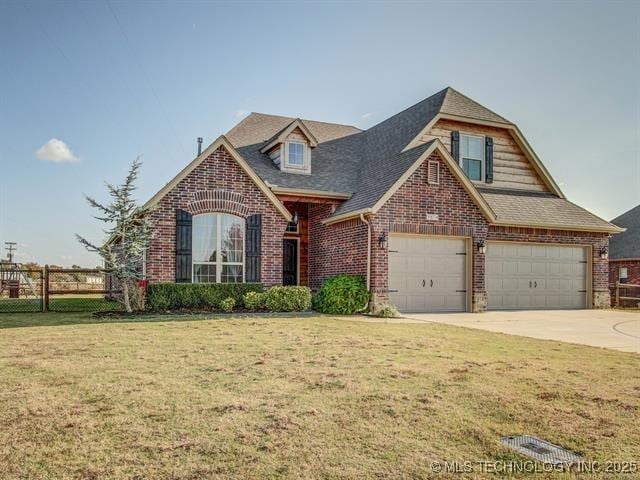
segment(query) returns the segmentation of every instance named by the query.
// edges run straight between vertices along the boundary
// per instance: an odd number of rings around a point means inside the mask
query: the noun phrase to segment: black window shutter
[[[246,222],[246,226],[245,237],[246,235],[245,246],[246,255],[245,264],[245,282],[260,282],[261,280],[260,274],[261,246],[261,224],[262,214],[256,214],[247,217]]]
[[[486,183],[493,183],[493,138],[486,136],[485,139],[485,179]]]
[[[460,163],[460,136],[458,131],[452,131],[451,134],[451,154],[454,159],[457,163]]]
[[[175,280],[179,283],[190,283],[192,280],[192,215],[188,212],[180,209],[176,209],[176,269]]]

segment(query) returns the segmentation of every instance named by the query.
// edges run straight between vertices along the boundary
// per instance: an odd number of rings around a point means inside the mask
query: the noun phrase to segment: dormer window
[[[296,119],[283,129],[272,136],[259,151],[268,155],[276,166],[282,171],[290,173],[303,174],[311,174],[311,150],[318,145],[318,141],[302,120]]]
[[[294,168],[305,168],[305,154],[306,146],[304,143],[296,142],[288,142],[287,147],[286,166]]]
[[[473,181],[482,181],[484,169],[484,143],[485,145],[484,137],[464,134],[460,134],[460,162],[463,170],[469,179]]]

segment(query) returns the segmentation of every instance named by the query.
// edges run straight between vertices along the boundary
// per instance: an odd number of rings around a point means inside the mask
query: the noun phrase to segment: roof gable
[[[352,198],[343,203],[325,223],[335,223],[362,213],[376,213],[387,201],[426,160],[434,152],[438,154],[467,193],[471,199],[478,207],[487,220],[493,221],[497,218],[489,205],[451,156],[440,140],[436,139],[431,142],[417,147],[411,150],[398,153],[389,163],[386,169],[375,172],[370,172],[373,176],[369,176]]]
[[[186,177],[219,148],[223,147],[231,156],[284,217],[289,221],[291,220],[291,214],[277,197],[264,182],[246,162],[224,135],[222,135],[208,146],[205,150],[182,170],[169,182],[159,191],[142,207],[144,210],[154,208],[160,201],[167,194],[181,181]]]
[[[318,141],[316,138],[302,120],[298,118],[291,122],[291,123],[271,137],[260,150],[261,153],[266,153],[277,144],[284,143],[289,135],[298,129],[307,138],[310,147],[314,148],[318,145]]]
[[[439,113],[459,116],[477,120],[482,120],[500,123],[511,124],[508,120],[454,89],[448,86],[445,90],[444,98],[440,108]]]

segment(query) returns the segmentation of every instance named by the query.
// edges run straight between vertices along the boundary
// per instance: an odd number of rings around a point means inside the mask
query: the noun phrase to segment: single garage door
[[[390,301],[402,312],[439,312],[466,311],[466,240],[458,239],[416,236],[391,235],[389,239],[389,279]]]
[[[488,306],[489,310],[526,309],[562,309],[585,308],[587,295],[587,247],[577,246],[538,245],[534,244],[518,243],[488,242],[486,262]]]

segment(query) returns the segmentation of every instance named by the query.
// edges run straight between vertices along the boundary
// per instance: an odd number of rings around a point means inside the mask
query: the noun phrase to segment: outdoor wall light
[[[600,251],[600,258],[604,260],[608,259],[609,255],[608,249],[607,247],[603,247]]]
[[[385,232],[383,232],[378,239],[378,244],[381,249],[386,249],[388,241],[387,236]]]
[[[297,211],[295,212],[294,213],[292,219],[292,223],[296,225],[298,224],[299,220],[299,216]]]
[[[486,252],[486,245],[483,239],[481,241],[477,243],[478,252],[481,254],[485,254]]]

